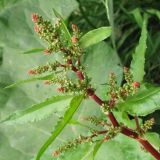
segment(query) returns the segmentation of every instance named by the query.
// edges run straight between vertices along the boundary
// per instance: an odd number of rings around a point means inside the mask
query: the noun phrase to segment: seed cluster
[[[90,83],[91,79],[89,79],[85,73],[83,68],[80,63],[80,59],[83,53],[82,49],[79,45],[79,39],[81,35],[80,31],[76,25],[72,24],[72,35],[70,39],[68,39],[68,37],[65,32],[63,28],[63,23],[61,19],[57,19],[57,21],[53,24],[49,21],[48,20],[44,20],[43,17],[33,12],[32,16],[32,20],[34,23],[34,29],[37,34],[44,40],[48,43],[48,48],[43,51],[45,55],[48,55],[52,53],[59,52],[57,53],[62,52],[63,54],[63,65],[59,62],[50,63],[44,66],[39,66],[38,68],[34,69],[29,69],[28,74],[34,75],[38,74],[42,74],[46,72],[54,72],[60,68],[63,68],[63,73],[59,74],[55,74],[53,79],[47,80],[43,83],[49,85],[54,84],[58,84],[58,86],[57,91],[65,93],[83,93],[91,86]],[[79,80],[72,79],[74,80],[72,80],[68,73],[68,72],[72,70],[75,71],[78,77],[80,77],[81,81]],[[75,67],[72,66],[74,65]]]
[[[109,115],[114,108],[115,108],[117,103],[125,101],[127,97],[136,94],[140,87],[140,83],[133,80],[132,74],[128,68],[124,67],[124,82],[120,88],[118,85],[116,79],[116,75],[113,73],[110,74],[109,79],[107,95],[110,99],[107,101],[102,101],[96,97],[95,93],[95,89],[91,85],[91,80],[85,72],[85,68],[81,65],[80,60],[84,52],[80,46],[79,41],[81,34],[77,26],[72,23],[71,29],[72,27],[72,33],[66,36],[66,30],[64,31],[64,26],[62,19],[57,19],[57,21],[53,24],[49,21],[43,19],[43,17],[38,15],[34,13],[32,16],[32,20],[35,24],[34,29],[37,34],[44,40],[48,43],[48,47],[43,51],[45,55],[49,55],[52,53],[59,52],[63,53],[63,62],[59,62],[57,61],[53,63],[49,63],[43,66],[40,66],[34,69],[30,69],[27,73],[31,75],[44,74],[50,72],[54,74],[53,78],[48,79],[44,81],[44,84],[49,85],[54,84],[58,85],[57,91],[63,93],[81,94],[85,94],[85,97],[90,97],[94,98],[98,101],[101,106],[102,111],[105,115]],[[55,157],[66,151],[71,148],[75,148],[79,145],[83,143],[90,142],[90,143],[94,142],[93,138],[103,134],[103,140],[108,140],[114,138],[117,134],[121,132],[124,126],[120,124],[116,126],[109,123],[101,117],[100,119],[95,116],[91,116],[84,119],[95,125],[96,130],[90,129],[92,135],[88,136],[84,136],[80,135],[79,137],[75,139],[70,141],[63,146],[59,147],[56,151],[53,152],[53,156]],[[150,119],[145,122],[140,128],[142,132],[137,134],[144,134],[147,130],[152,128],[153,123],[154,125],[154,120]],[[105,132],[97,130],[101,127],[104,128]],[[75,78],[72,77],[73,72],[78,76]]]
[[[151,118],[151,119],[144,121],[146,122],[142,125],[141,129],[142,128],[143,133],[147,132],[148,130],[152,129],[152,125],[153,126],[155,122],[154,118]]]
[[[85,143],[90,143],[90,144],[94,143],[94,141],[98,140],[93,138],[100,136],[101,134],[105,134],[104,135],[103,137],[104,141],[109,140],[113,138],[119,133],[120,133],[121,129],[120,127],[110,127],[107,131],[103,132],[104,131],[91,131],[92,133],[92,135],[88,136],[83,136],[81,135],[77,138],[73,140],[69,141],[64,145],[60,147],[55,151],[51,154],[55,157],[59,156],[60,154],[65,152],[72,148],[77,148],[78,146],[79,145]]]
[[[78,145],[89,142],[91,143],[92,141],[92,136],[84,136],[80,135],[79,137],[73,140],[69,141],[64,145],[60,147],[55,151],[51,154],[55,157],[56,157],[60,155],[62,153],[63,153],[72,148],[77,148],[78,146]]]

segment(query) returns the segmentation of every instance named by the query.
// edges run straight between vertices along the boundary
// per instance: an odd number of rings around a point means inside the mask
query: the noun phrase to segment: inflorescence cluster
[[[58,92],[78,94],[84,93],[87,97],[91,97],[100,105],[102,110],[105,115],[109,115],[114,108],[115,108],[117,103],[124,101],[127,97],[137,93],[138,89],[140,86],[140,82],[134,82],[131,74],[128,68],[124,67],[124,84],[120,87],[117,85],[115,73],[110,73],[109,84],[109,90],[106,92],[110,100],[101,102],[95,95],[95,89],[91,85],[91,80],[86,74],[84,68],[81,64],[81,58],[84,52],[79,44],[79,39],[81,35],[80,31],[76,25],[72,24],[72,34],[70,37],[64,32],[63,27],[63,23],[61,19],[57,19],[53,25],[50,21],[45,20],[39,15],[34,13],[32,16],[32,20],[34,23],[34,29],[37,34],[44,40],[48,43],[48,48],[45,49],[44,52],[45,55],[49,55],[53,53],[59,52],[63,53],[63,62],[59,62],[57,61],[53,63],[49,63],[43,66],[40,66],[37,68],[29,70],[28,73],[32,75],[45,74],[43,73],[50,72],[54,74],[53,79],[47,80],[43,83],[48,84],[58,84]],[[96,130],[89,136],[82,136],[82,135],[75,139],[70,141],[65,145],[60,147],[55,151],[53,152],[53,156],[59,156],[63,152],[67,151],[68,149],[73,148],[83,143],[88,142],[93,142],[93,138],[103,134],[103,141],[108,140],[115,137],[118,133],[122,132],[122,128],[121,125],[113,125],[102,119],[98,119],[92,116],[85,118],[96,126],[100,125],[100,126],[106,130],[102,131]],[[140,130],[140,134],[144,134],[147,130],[151,128],[154,123],[153,119],[146,121],[143,126],[141,126]],[[71,79],[69,72],[73,72],[77,75],[77,79]],[[130,132],[127,129],[123,132],[127,135],[126,131]],[[138,130],[135,130],[139,135]]]

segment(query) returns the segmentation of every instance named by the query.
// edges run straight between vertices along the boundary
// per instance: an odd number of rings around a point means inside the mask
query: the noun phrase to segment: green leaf
[[[32,49],[27,51],[21,52],[21,54],[29,54],[35,53],[39,52],[37,53],[44,51],[44,48],[34,48],[36,49]]]
[[[1,0],[0,3],[0,13],[1,11],[3,13],[5,10],[10,9],[12,9],[10,8],[18,4],[20,2],[25,0],[11,0],[13,1],[7,0]]]
[[[152,9],[154,8],[150,9],[147,9],[147,12],[156,16],[157,16],[157,17],[160,21],[160,11],[156,9]]]
[[[91,130],[94,130],[94,128],[90,127],[89,126],[82,123],[76,120],[72,119],[69,121],[69,124],[74,125],[78,125],[82,127],[84,127]]]
[[[119,58],[116,52],[112,48],[112,47],[105,42],[104,43],[103,41],[99,43],[86,49],[86,54],[84,55],[84,59],[83,63],[86,68],[86,72],[89,77],[92,77],[92,81],[90,82],[94,85],[97,85],[97,88],[96,93],[102,98],[106,98],[106,90],[108,89],[108,85],[104,86],[100,85],[101,84],[108,83],[109,81],[109,74],[112,72],[116,74],[117,78],[118,84],[120,84],[122,79],[122,72],[121,63]],[[89,66],[91,67],[88,67]]]
[[[105,140],[100,140],[102,141],[98,141],[94,147],[93,154],[93,160],[94,160],[96,155],[98,151],[102,145],[104,141]]]
[[[142,28],[143,24],[143,20],[142,16],[140,12],[140,10],[141,9],[137,8],[133,10],[129,13],[133,14],[134,17],[139,27]]]
[[[100,27],[100,28],[92,30],[87,33],[81,37],[79,42],[81,47],[84,48],[86,48],[90,46],[100,42],[107,38],[111,35],[112,30],[111,27]]]
[[[20,81],[5,87],[5,89],[6,89],[18,86],[18,85],[31,82],[39,80],[49,80],[53,78],[53,74],[48,75],[39,77],[36,77],[24,80]]]
[[[148,132],[146,133],[145,133],[144,137],[153,145],[154,145],[157,150],[159,150],[160,148],[160,138],[159,134],[152,132]]]
[[[71,43],[71,35],[66,25],[64,20],[60,14],[54,9],[53,9],[55,16],[60,19],[62,24],[61,23],[61,28],[63,31],[65,36],[69,43]]]
[[[3,47],[2,54],[3,62],[1,66],[0,73],[2,69],[7,76],[6,77],[0,74],[0,81],[2,80],[3,85],[1,86],[0,93],[2,90],[4,96],[0,95],[0,103],[2,102],[4,104],[0,104],[0,119],[4,119],[8,115],[12,113],[17,110],[24,110],[25,108],[37,103],[43,102],[47,97],[51,97],[57,94],[54,85],[45,86],[41,82],[37,81],[28,85],[20,85],[20,87],[16,87],[11,89],[5,90],[3,88],[11,83],[20,81],[29,78],[26,72],[28,69],[33,68],[37,66],[46,64],[48,62],[53,62],[57,56],[53,55],[49,56],[45,56],[42,54],[31,54],[27,55],[23,54],[17,54],[23,51],[27,51],[33,48],[45,48],[47,44],[43,40],[39,39],[38,35],[34,32],[33,25],[34,25],[31,19],[31,13],[35,12],[51,20],[55,19],[52,8],[54,7],[63,17],[66,20],[70,15],[78,6],[76,0],[52,0],[54,1],[48,0],[43,1],[39,0],[35,1],[31,0],[0,0],[0,39],[1,47]],[[0,160],[9,160],[13,159],[24,160],[30,160],[35,154],[38,150],[40,146],[44,141],[50,135],[51,126],[53,126],[58,117],[64,113],[65,107],[68,106],[70,99],[53,104],[47,106],[30,114],[35,116],[36,120],[40,120],[45,114],[45,119],[42,121],[29,123],[22,125],[16,124],[12,125],[0,124],[0,130],[6,137],[5,139],[2,135],[0,140]],[[66,137],[62,137],[57,141],[61,142],[68,138],[68,134]],[[10,149],[5,145],[8,143],[11,149]],[[23,120],[25,117],[23,115]],[[55,114],[54,112],[58,112]]]
[[[68,123],[71,119],[76,111],[80,105],[83,99],[84,95],[80,95],[82,96],[77,96],[73,98],[70,104],[68,109],[67,110],[64,115],[64,118],[58,122],[56,126],[55,125],[55,129],[52,134],[49,138],[40,149],[37,155],[36,160],[40,160],[40,159],[42,155],[49,146],[57,137],[62,131],[64,128]]]
[[[145,73],[144,69],[145,61],[145,54],[147,46],[147,20],[146,16],[143,22],[142,30],[141,35],[138,46],[136,47],[135,52],[133,55],[132,61],[131,64],[131,73],[132,71],[134,81],[136,81],[141,82],[143,79]]]
[[[55,103],[66,100],[71,98],[73,96],[54,96],[52,97],[45,100],[45,101],[38,104],[33,105],[33,106],[21,111],[18,111],[13,113],[8,117],[5,119],[1,121],[1,123],[4,122],[11,124],[17,122],[19,123],[30,122],[37,120],[39,120],[45,118],[46,116],[47,114],[47,116],[53,113],[49,110],[48,112],[47,109],[49,108],[45,107],[48,106],[54,103]],[[37,111],[42,111],[37,113],[36,113]],[[54,107],[52,106],[51,106],[52,108]]]
[[[155,111],[156,110],[160,109],[160,87],[155,87],[151,86],[144,89],[135,95],[130,97],[124,102],[118,104],[117,107],[119,110],[128,112],[129,113],[133,115],[135,115],[135,114],[139,116],[145,116]]]
[[[96,155],[95,160],[155,160],[155,159],[150,153],[146,152],[145,151],[141,149],[141,145],[135,140],[126,136],[120,134],[111,140],[104,142],[100,148]]]
[[[18,159],[23,160],[21,159],[26,160],[27,160],[26,156],[19,150],[15,150],[17,149],[15,148],[12,146],[11,146],[9,138],[4,134],[1,132],[0,133],[0,140],[1,144],[2,144],[4,145],[0,147],[0,159],[3,160],[9,160],[10,158],[10,154],[14,160]]]
[[[115,40],[115,36],[114,21],[114,13],[113,4],[113,0],[105,0],[104,3],[106,9],[107,15],[108,20],[110,25],[112,29],[112,33],[111,38],[113,47],[116,48]]]

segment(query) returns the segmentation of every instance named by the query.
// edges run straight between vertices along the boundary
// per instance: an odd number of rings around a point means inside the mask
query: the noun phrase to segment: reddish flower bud
[[[76,32],[74,31],[78,31],[78,27],[74,24],[71,25],[73,26],[71,26],[73,31]]]
[[[33,13],[32,16],[32,21],[36,23],[38,20],[38,15],[35,13]]]
[[[46,85],[50,85],[52,82],[49,80],[45,80],[47,81],[44,81],[45,86]]]
[[[28,71],[28,74],[33,75],[33,74],[37,74],[37,71],[32,69]]]
[[[46,49],[42,52],[46,55],[49,55],[50,54],[50,50],[48,49]]]
[[[132,86],[135,88],[139,88],[140,87],[140,83],[135,81],[135,82],[132,83]]]
[[[108,104],[111,108],[112,107],[115,105],[115,100],[113,99],[114,100],[110,100]]]
[[[34,30],[37,34],[40,30],[40,27],[37,25],[34,26]]]
[[[54,157],[55,157],[59,156],[60,152],[58,150],[52,153],[53,158]]]
[[[62,87],[56,89],[58,90],[56,91],[60,92],[64,92],[64,88]]]
[[[72,43],[77,43],[78,42],[78,38],[75,36],[74,35],[71,39]]]

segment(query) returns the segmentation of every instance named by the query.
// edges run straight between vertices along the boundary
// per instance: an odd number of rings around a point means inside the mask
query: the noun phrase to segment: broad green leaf
[[[90,31],[81,37],[79,42],[81,47],[84,48],[86,48],[90,46],[100,42],[107,38],[111,35],[112,30],[111,27],[100,27],[102,28],[95,29]]]
[[[49,80],[53,78],[54,77],[53,74],[48,75],[39,77],[36,77],[24,80],[20,81],[5,87],[5,89],[6,89],[18,86],[18,85],[27,83],[39,80]]]
[[[160,137],[158,133],[150,132],[146,132],[148,133],[145,133],[144,137],[153,145],[154,145],[157,150],[159,150],[160,148]]]
[[[1,0],[0,3],[0,12],[3,12],[8,9],[12,9],[10,8],[13,7],[19,3],[20,2],[25,0]]]
[[[147,19],[145,16],[143,23],[141,35],[138,46],[136,47],[135,52],[133,55],[132,61],[131,64],[131,71],[133,75],[133,79],[136,81],[140,82],[143,81],[143,78],[145,74],[144,66],[145,64],[145,54],[147,46]]]
[[[108,86],[109,85],[99,85],[101,84],[108,83],[109,79],[109,74],[112,72],[116,74],[118,83],[119,85],[122,79],[122,71],[121,64],[120,60],[115,51],[111,46],[104,42],[101,42],[91,47],[87,48],[86,53],[88,53],[84,55],[84,61],[82,62],[86,68],[86,72],[89,77],[92,77],[92,84],[97,86],[96,89],[97,87],[96,93],[101,97],[106,98],[106,93]]]
[[[65,36],[69,43],[71,43],[71,35],[66,25],[64,20],[60,14],[54,9],[53,9],[55,16],[60,19],[62,24],[61,23],[61,28],[63,31]]]
[[[47,99],[43,102],[36,104],[24,110],[15,112],[5,119],[1,121],[3,122],[0,123],[5,122],[11,124],[16,122],[17,123],[32,122],[36,120],[40,120],[46,118],[46,116],[47,116],[53,113],[53,110],[51,113],[51,110],[55,107],[48,105],[51,105],[51,104],[66,100],[71,98],[73,96],[54,96],[52,97]],[[48,106],[52,109],[50,109],[49,110],[47,106]]]
[[[127,112],[123,112],[122,110],[122,112],[118,110],[113,112],[115,117],[117,118],[118,122],[123,124],[128,127],[134,129],[136,128],[135,120],[133,118],[131,121],[130,117],[129,117]],[[139,123],[141,126],[142,123],[142,119],[138,118]]]
[[[43,49],[45,48],[34,48],[36,49],[32,49],[24,52],[21,52],[21,54],[30,54],[39,53],[45,50]]]
[[[49,146],[57,137],[62,131],[64,128],[68,123],[71,119],[76,111],[80,105],[84,97],[82,94],[81,96],[77,96],[72,99],[68,109],[67,110],[64,115],[64,118],[58,122],[52,134],[49,138],[40,149],[37,155],[36,160],[40,160],[41,157],[45,151]]]
[[[14,147],[10,145],[10,142],[7,136],[1,132],[0,133],[0,141],[2,145],[3,143],[3,147],[1,144],[0,149],[0,159],[3,160],[9,160],[10,158],[10,154],[12,157],[12,159],[17,160],[15,159],[23,160],[27,160],[26,156],[20,151],[15,149],[16,148],[12,148]]]
[[[155,111],[156,110],[160,109],[160,87],[156,87],[150,86],[149,87],[140,91],[135,95],[130,97],[124,102],[118,104],[117,107],[119,110],[128,112],[129,113],[133,115],[135,115],[135,114],[139,116],[145,116]]]
[[[4,72],[7,76],[0,75],[0,81],[2,80],[3,85],[1,87],[3,88],[11,83],[16,82],[29,78],[26,72],[28,69],[43,65],[47,62],[53,62],[53,61],[57,55],[45,56],[42,54],[30,54],[29,56],[25,55],[19,53],[23,51],[28,51],[28,49],[37,48],[47,48],[46,43],[39,39],[38,35],[34,33],[33,24],[31,20],[31,14],[34,12],[39,14],[52,21],[55,19],[52,8],[54,7],[63,17],[66,20],[72,12],[77,8],[77,4],[76,0],[52,0],[54,1],[47,0],[43,1],[39,0],[34,1],[32,0],[0,0],[0,40],[0,44],[3,48],[2,52],[3,60],[0,70],[0,73],[2,68]],[[0,146],[0,160],[9,160],[13,159],[24,160],[30,160],[35,154],[38,151],[39,147],[48,136],[49,136],[53,126],[57,120],[57,117],[61,116],[64,111],[69,103],[70,99],[53,104],[44,107],[44,108],[33,113],[38,120],[45,116],[46,119],[43,119],[43,121],[28,123],[23,125],[19,124],[11,125],[6,125],[2,123],[0,126],[4,125],[0,129],[6,137],[5,139],[1,136],[3,140],[0,140],[1,145]],[[34,81],[36,82],[24,85],[21,85],[18,87],[6,90],[1,90],[3,94],[0,95],[0,99],[2,99],[3,104],[0,104],[0,118],[4,118],[8,115],[12,113],[16,110],[23,110],[27,107],[45,100],[47,97],[51,97],[56,94],[54,85],[47,86],[38,81]],[[67,137],[62,137],[58,138],[58,142],[64,141]],[[6,146],[6,143],[9,143],[11,150]],[[53,112],[57,112],[56,114]]]
[[[94,160],[155,160],[155,159],[151,154],[147,152],[142,149],[141,150],[141,145],[135,140],[121,134],[120,134],[111,140],[104,142],[101,146],[96,155]]]

